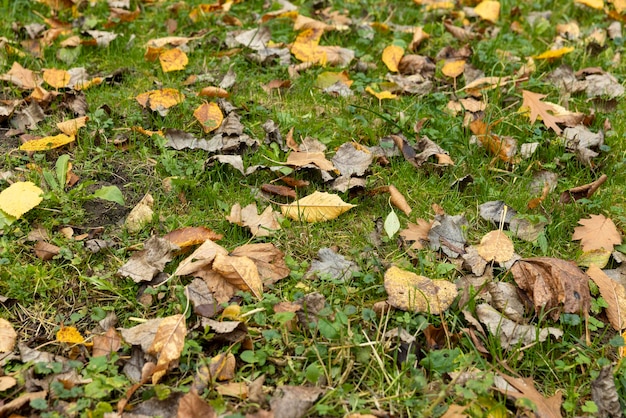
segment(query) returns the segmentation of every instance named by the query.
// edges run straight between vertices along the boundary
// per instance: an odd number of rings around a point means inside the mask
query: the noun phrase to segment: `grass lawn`
[[[501,2],[371,1],[239,1],[210,4],[197,1],[0,0],[0,305],[0,416],[164,416],[295,417],[308,416],[393,417],[617,416],[626,409],[626,369],[622,353],[626,314],[626,245],[621,244],[626,218],[626,106],[624,102],[624,7],[621,1]]]

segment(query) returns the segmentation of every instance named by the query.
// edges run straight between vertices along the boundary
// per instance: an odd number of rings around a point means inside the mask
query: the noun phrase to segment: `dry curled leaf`
[[[157,361],[156,370],[152,376],[152,383],[156,385],[165,374],[170,364],[179,359],[182,352],[187,331],[184,315],[180,314],[164,318],[160,322],[152,343],[146,352],[157,357]]]

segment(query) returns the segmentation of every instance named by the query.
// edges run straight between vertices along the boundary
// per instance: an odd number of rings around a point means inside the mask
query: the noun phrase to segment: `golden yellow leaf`
[[[456,286],[452,283],[445,280],[433,280],[393,266],[385,272],[384,279],[384,286],[388,296],[387,302],[392,306],[402,310],[414,312],[425,312],[436,315],[448,309],[456,297],[458,293]]]
[[[52,87],[57,88],[63,88],[67,87],[70,81],[71,76],[66,70],[52,69],[45,69],[43,72],[43,77],[44,81]]]
[[[7,319],[0,318],[0,353],[6,353],[12,351],[16,342],[17,334],[10,323]]]
[[[622,14],[625,10],[626,12],[626,0],[610,0],[614,7],[616,12],[619,14]]]
[[[490,22],[494,23],[498,20],[500,12],[500,3],[497,1],[491,1],[487,0],[483,1],[474,8],[474,12],[484,20],[490,21]]]
[[[511,259],[514,253],[514,245],[508,236],[499,230],[495,230],[488,233],[482,238],[480,243],[477,247],[477,250],[480,256],[487,261],[505,262]]]
[[[102,77],[95,77],[90,80],[80,82],[74,85],[73,88],[78,91],[82,90],[86,90],[91,87],[94,86],[98,85],[102,83],[103,79]]]
[[[212,97],[227,98],[230,94],[225,90],[221,88],[212,86],[210,86],[202,89],[198,95],[201,96]]]
[[[85,341],[84,338],[76,328],[71,326],[69,327],[61,326],[60,330],[56,333],[56,340],[59,342],[73,344],[84,344]]]
[[[224,118],[221,110],[217,104],[212,102],[210,103],[205,102],[197,108],[194,112],[194,116],[202,125],[204,132],[207,133],[211,132],[219,128],[222,123]]]
[[[571,52],[576,48],[572,47],[564,47],[554,50],[549,50],[542,53],[532,57],[535,59],[553,59],[561,57],[566,54]]]
[[[398,96],[388,91],[377,92],[370,87],[371,86],[367,86],[365,90],[367,92],[371,94],[380,100],[387,99],[396,99]]]
[[[288,217],[295,220],[302,220],[308,222],[318,222],[331,220],[344,213],[356,205],[346,203],[337,195],[317,191],[312,194],[287,205],[282,206],[281,210],[284,216]]]
[[[585,5],[590,7],[596,9],[600,10],[604,8],[604,1],[602,0],[575,0],[576,3]]]
[[[173,106],[180,103],[184,100],[184,95],[177,90],[170,88],[159,90],[154,90],[139,94],[136,98],[137,102],[144,107],[149,106],[151,110],[161,113]]]
[[[382,60],[390,71],[394,72],[398,72],[398,65],[404,54],[404,48],[396,45],[388,45],[383,51],[382,56]]]
[[[154,374],[152,376],[152,383],[156,385],[166,372],[171,362],[178,360],[182,352],[187,331],[184,315],[180,314],[164,318],[160,322],[152,343],[146,352],[158,358]]]
[[[451,78],[455,78],[463,74],[465,68],[466,60],[452,60],[446,62],[442,68],[442,73],[446,76]]]
[[[18,218],[38,205],[43,200],[41,196],[43,194],[43,190],[31,182],[17,182],[0,192],[0,209],[9,215]]]
[[[325,50],[319,48],[319,43],[324,30],[317,28],[309,28],[300,32],[291,48],[291,52],[299,61],[317,63],[324,65],[327,59]]]
[[[80,128],[85,126],[87,121],[89,120],[89,116],[85,116],[72,119],[57,123],[58,129],[68,136],[75,136]]]
[[[173,48],[159,55],[159,59],[163,72],[179,71],[184,69],[188,63],[188,58],[186,54],[181,50],[177,48]]]
[[[34,140],[29,141],[21,145],[19,149],[23,151],[45,151],[63,146],[74,141],[75,137],[71,135],[60,134],[55,136],[50,136]]]

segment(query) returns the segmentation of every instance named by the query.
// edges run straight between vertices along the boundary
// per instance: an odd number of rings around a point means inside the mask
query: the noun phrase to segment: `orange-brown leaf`
[[[590,215],[590,219],[582,219],[577,222],[581,225],[574,229],[573,240],[581,240],[581,244],[583,251],[587,252],[602,249],[612,251],[615,245],[621,244],[622,239],[620,234],[612,220],[601,215]]]

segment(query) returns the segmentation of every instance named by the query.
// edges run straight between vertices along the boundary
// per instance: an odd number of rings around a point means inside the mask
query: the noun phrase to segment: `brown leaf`
[[[504,379],[508,384],[505,388],[501,387],[496,387],[497,390],[515,400],[523,398],[531,400],[534,404],[536,408],[536,416],[539,418],[562,418],[561,411],[562,397],[560,391],[550,398],[546,398],[537,391],[532,378],[515,378],[501,373],[497,374]]]
[[[263,289],[263,284],[259,275],[258,270],[255,264],[250,258],[243,256],[242,257],[217,254],[214,259],[212,269],[224,277],[224,279],[241,290],[249,291],[255,295],[258,299],[262,299]]]
[[[615,330],[620,331],[626,328],[626,290],[623,285],[607,276],[598,266],[592,265],[587,271],[588,274],[598,287],[602,296],[607,303],[606,313],[609,321]]]
[[[269,206],[259,215],[257,212],[257,208],[256,203],[250,204],[243,208],[237,203],[231,209],[230,215],[225,218],[232,223],[249,228],[253,236],[257,237],[262,237],[271,235],[274,232],[281,229],[281,227],[277,220],[280,215]]]
[[[164,266],[172,259],[174,253],[179,251],[179,247],[175,245],[170,241],[156,236],[153,236],[145,242],[143,250],[137,252],[131,256],[130,260],[126,263],[117,271],[117,275],[124,277],[129,277],[137,283],[144,281],[150,281],[159,273],[163,271]]]
[[[554,320],[558,319],[561,312],[572,313],[587,316],[590,306],[590,296],[588,284],[589,277],[584,273],[572,262],[554,258],[540,257],[519,260],[510,268],[517,285],[525,292],[532,301],[537,312],[545,312]]]
[[[415,241],[411,246],[411,248],[420,250],[424,248],[422,241],[427,242],[430,229],[432,225],[432,221],[427,221],[423,219],[416,219],[417,224],[411,223],[409,222],[406,229],[400,231],[400,236],[409,241]]]
[[[117,352],[121,345],[121,338],[115,328],[111,327],[106,332],[104,335],[98,335],[94,336],[93,341],[93,357],[106,356],[113,352]]]
[[[612,251],[615,245],[621,244],[622,239],[620,234],[612,220],[601,214],[599,215],[590,215],[590,219],[582,219],[577,222],[582,226],[575,227],[572,240],[580,240],[583,251],[588,252],[602,249]]]
[[[297,198],[296,192],[292,188],[285,186],[276,185],[268,184],[264,184],[261,186],[261,190],[267,193],[279,196],[287,197],[293,199]]]
[[[45,399],[49,393],[46,391],[40,391],[38,392],[33,392],[25,393],[10,401],[5,404],[0,405],[0,417],[5,417],[12,416],[11,414],[19,409],[25,405],[29,404],[32,400],[37,399]]]
[[[302,152],[293,151],[289,155],[285,164],[290,165],[297,167],[304,167],[308,166],[312,164],[323,170],[328,171],[336,170],[333,163],[328,160],[323,152]]]
[[[299,418],[305,415],[307,411],[325,391],[321,388],[300,386],[278,386],[270,401],[271,408],[275,418]]]
[[[248,257],[254,262],[257,267],[259,275],[265,286],[272,284],[286,277],[290,274],[290,270],[287,266],[284,259],[284,253],[277,248],[273,243],[259,243],[257,244],[248,244],[237,247],[232,251],[231,256]]]
[[[177,412],[177,418],[201,417],[206,418],[216,418],[217,414],[211,406],[194,391],[190,391],[180,399]]]
[[[34,247],[35,255],[42,260],[51,260],[54,256],[58,255],[60,251],[60,247],[43,241],[38,241]]]
[[[210,318],[214,316],[218,311],[217,303],[213,295],[210,291],[205,281],[201,279],[196,278],[185,288],[189,296],[189,299],[194,308],[194,312],[199,316]]]
[[[602,174],[600,178],[593,182],[582,186],[575,187],[563,192],[560,197],[560,203],[571,203],[572,201],[576,201],[583,198],[590,198],[595,192],[608,178],[607,174]]]
[[[14,348],[17,338],[17,334],[10,323],[6,320],[0,317],[0,353],[6,353],[11,352]]]
[[[556,124],[563,122],[562,118],[554,115],[556,110],[552,104],[548,102],[542,102],[541,99],[547,96],[545,95],[531,92],[526,90],[522,90],[523,99],[522,108],[531,112],[529,116],[531,123],[534,123],[540,116],[546,127],[553,129],[555,133],[560,134],[562,133],[562,129]]]
[[[160,322],[151,346],[148,348],[147,353],[154,355],[158,358],[156,367],[157,371],[152,376],[152,383],[157,384],[160,379],[164,376],[168,368],[173,362],[178,360],[182,352],[187,331],[184,315],[180,314],[164,318]]]
[[[162,237],[170,241],[182,249],[188,248],[188,247],[204,243],[207,240],[217,241],[223,238],[223,236],[206,227],[185,227],[174,230]]]
[[[210,266],[217,254],[227,255],[228,251],[224,248],[211,240],[207,240],[189,256],[180,263],[174,274],[177,276],[192,275]]]
[[[514,254],[514,247],[513,243],[508,236],[499,230],[495,230],[488,233],[482,238],[480,243],[477,247],[478,254],[487,261],[505,262],[511,259]]]
[[[412,210],[405,198],[402,194],[394,185],[390,185],[388,189],[390,194],[390,200],[393,205],[404,212],[408,217]]]
[[[591,392],[592,398],[598,408],[597,416],[602,417],[618,418],[623,416],[622,408],[620,404],[620,396],[616,389],[615,380],[611,366],[607,365],[601,369],[598,376],[591,384]]]

